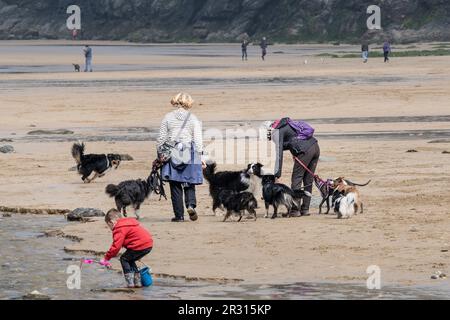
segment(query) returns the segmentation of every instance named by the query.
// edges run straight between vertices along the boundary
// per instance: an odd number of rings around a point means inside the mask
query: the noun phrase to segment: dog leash
[[[329,188],[331,187],[330,181],[321,179],[318,175],[311,171],[299,158],[295,156],[293,156],[294,160],[302,166],[308,173],[312,175],[316,186],[322,194],[322,189],[325,185],[327,189],[327,193],[329,192]]]
[[[157,159],[153,161],[152,166],[152,170],[150,176],[150,182],[152,190],[157,194],[161,196],[159,200],[161,200],[163,196],[167,201],[167,198],[164,187],[164,182],[160,173],[160,170],[164,164],[160,159]]]
[[[299,159],[295,156],[294,155],[294,160],[298,162],[306,171],[314,177],[314,179],[318,179],[319,181],[323,183],[328,183],[325,180],[321,179],[318,175],[313,172]]]

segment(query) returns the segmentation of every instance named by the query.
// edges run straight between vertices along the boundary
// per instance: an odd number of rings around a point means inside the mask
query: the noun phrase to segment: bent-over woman
[[[315,130],[303,121],[294,121],[289,118],[283,118],[276,121],[270,121],[265,124],[268,130],[268,138],[274,142],[276,146],[276,158],[274,174],[278,180],[282,175],[283,155],[283,151],[289,150],[294,157],[296,157],[308,168],[309,172],[301,165],[295,160],[292,174],[291,187],[294,190],[299,190],[303,186],[305,190],[311,193],[313,187],[314,177],[310,172],[315,173],[316,168],[320,157],[320,148],[317,140],[313,135]],[[300,211],[290,213],[294,216],[308,216],[310,207],[311,197],[304,195],[302,201]]]

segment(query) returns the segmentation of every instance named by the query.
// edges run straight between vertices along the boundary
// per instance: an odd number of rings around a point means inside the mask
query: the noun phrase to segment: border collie
[[[75,72],[80,72],[81,69],[79,64],[73,64],[73,65]]]
[[[209,191],[213,201],[212,209],[215,215],[217,208],[223,208],[223,204],[219,196],[220,191],[224,190],[228,190],[239,193],[240,192],[248,192],[252,194],[256,197],[261,192],[262,186],[263,165],[259,163],[252,163],[248,165],[246,169],[239,171],[228,171],[216,172],[217,164],[214,162],[208,162],[206,167],[203,171],[205,179],[209,182]]]
[[[106,186],[105,191],[110,197],[114,197],[117,209],[122,212],[125,217],[127,217],[127,213],[126,208],[131,205],[134,208],[134,212],[138,220],[140,219],[139,212],[141,205],[150,194],[153,190],[150,176],[147,180],[140,180],[142,179],[124,181],[118,184],[119,185],[110,184]]]
[[[84,154],[85,147],[85,143],[75,143],[72,147],[72,155],[75,160],[77,164],[77,171],[82,177],[83,182],[87,183],[91,182],[98,177],[103,177],[109,169],[113,168],[113,166],[116,170],[119,166],[121,161],[121,156],[118,154]],[[93,171],[95,174],[91,179],[89,177]]]
[[[285,206],[287,210],[287,214],[283,214],[284,217],[289,216],[293,208],[299,208],[301,199],[304,195],[311,197],[311,195],[309,192],[302,190],[293,190],[287,186],[283,184],[279,183],[275,183],[275,175],[265,175],[262,177],[263,191],[263,198],[265,202],[266,213],[265,218],[269,218],[269,207],[272,205],[274,208],[274,212],[271,218],[274,219],[277,217],[278,209],[281,206]]]
[[[218,194],[219,199],[226,211],[223,221],[224,222],[233,214],[238,215],[239,217],[238,222],[240,222],[245,212],[246,211],[254,217],[252,218],[256,221],[257,217],[256,216],[257,201],[253,194],[249,192],[237,192],[229,190],[221,190]]]

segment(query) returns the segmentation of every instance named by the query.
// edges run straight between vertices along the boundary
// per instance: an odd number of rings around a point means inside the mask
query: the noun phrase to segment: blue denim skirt
[[[203,183],[203,174],[201,160],[201,156],[199,152],[196,152],[193,142],[190,149],[191,153],[190,161],[186,164],[180,167],[171,160],[165,164],[162,168],[161,176],[164,181],[172,181],[191,184],[196,185]]]

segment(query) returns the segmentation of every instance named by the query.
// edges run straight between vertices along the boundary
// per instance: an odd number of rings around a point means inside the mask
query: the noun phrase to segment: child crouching
[[[125,253],[121,255],[120,260],[127,286],[131,288],[136,287],[141,287],[141,277],[136,262],[152,251],[153,243],[152,235],[140,225],[138,221],[133,218],[122,218],[121,214],[115,209],[110,209],[105,217],[105,221],[113,233],[113,243],[101,263],[106,266],[110,265],[109,260],[114,257],[116,257],[122,247],[127,249]]]

